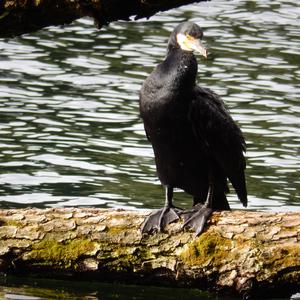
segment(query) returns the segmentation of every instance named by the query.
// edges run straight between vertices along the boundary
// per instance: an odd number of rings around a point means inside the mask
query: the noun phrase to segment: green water
[[[88,282],[82,282],[50,280],[38,280],[34,279],[26,280],[20,280],[17,278],[9,278],[6,283],[2,291],[0,290],[0,297],[9,299],[9,295],[18,295],[22,294],[31,297],[27,300],[44,299],[84,299],[88,300],[105,299],[119,299],[126,300],[132,299],[141,300],[146,299],[150,300],[157,299],[174,299],[174,295],[176,295],[176,299],[187,300],[212,300],[216,298],[211,295],[199,291],[194,289],[173,289],[167,288],[114,284]],[[230,300],[230,298],[225,299]]]
[[[28,279],[9,277],[5,280],[2,280],[3,284],[0,288],[0,299],[15,300],[49,300],[53,299],[64,300],[73,300],[77,299],[88,300],[110,300],[114,299],[127,300],[171,300],[175,299],[180,300],[238,300],[238,298],[226,297],[221,297],[194,289],[173,288],[161,287],[114,284],[79,281],[69,281],[51,280],[27,278]],[[300,300],[300,293],[292,297],[293,300]],[[275,300],[284,300],[286,299],[278,298]]]
[[[171,30],[181,21],[190,20],[196,22],[203,27],[205,34],[204,41],[210,52],[209,59],[198,58],[199,63],[198,82],[220,94],[244,132],[247,142],[247,179],[249,195],[249,209],[280,211],[297,211],[300,206],[300,70],[300,5],[298,1],[216,1],[191,5],[160,14],[150,19],[137,22],[115,22],[100,31],[95,29],[91,20],[83,19],[63,28],[51,27],[32,34],[8,40],[0,40],[0,208],[35,206],[41,207],[84,206],[140,208],[152,208],[160,206],[163,200],[163,192],[155,173],[152,149],[145,137],[142,124],[138,114],[138,92],[144,79],[164,57],[167,40]],[[185,207],[191,205],[190,197],[178,190],[175,194],[175,205]],[[116,286],[106,287],[104,296],[99,292],[99,299],[113,297]],[[126,294],[119,293],[117,297],[124,299],[128,297],[134,299],[136,288],[128,288]],[[234,193],[229,195],[231,208],[242,208]],[[191,299],[213,299],[198,293],[188,294],[184,291],[182,298],[186,295]],[[170,297],[170,291],[162,289],[158,294],[164,299]],[[71,287],[69,299],[76,299],[76,290]],[[147,292],[137,299],[142,299],[152,289],[139,287]]]

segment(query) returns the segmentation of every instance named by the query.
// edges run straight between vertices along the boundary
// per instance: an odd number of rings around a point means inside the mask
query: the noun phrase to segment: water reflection
[[[0,295],[1,299],[29,300],[64,299],[72,300],[79,299],[83,300],[112,299],[129,300],[133,299],[140,300],[165,299],[163,300],[174,299],[174,288],[154,287],[115,284],[101,283],[92,281],[88,282],[49,280],[45,280],[36,278],[20,279],[21,278],[8,277],[2,284]],[[195,289],[182,289],[176,289],[176,294],[177,298],[183,300],[187,299],[192,300],[215,300],[220,298]],[[221,300],[228,300],[231,298],[224,298]]]
[[[300,202],[300,179],[299,173],[300,159],[299,52],[300,48],[299,5],[292,1],[231,1],[214,3],[208,2],[187,6],[136,23],[116,22],[100,31],[94,29],[91,20],[83,19],[65,28],[49,28],[36,33],[9,40],[0,40],[0,130],[1,134],[0,147],[0,199],[2,207],[35,206],[80,206],[85,205],[105,207],[153,207],[159,205],[163,194],[155,173],[152,150],[145,137],[138,113],[138,92],[144,79],[164,56],[169,32],[180,22],[188,19],[199,23],[205,30],[205,41],[210,50],[210,57],[206,61],[199,59],[199,81],[220,94],[245,133],[248,146],[248,162],[247,177],[251,209],[284,210],[296,210]],[[180,206],[190,205],[190,197],[180,192],[176,194],[176,204]],[[241,208],[234,194],[229,197],[233,208]]]
[[[1,283],[2,287],[0,291],[0,295],[1,299],[30,300],[65,299],[72,300],[79,299],[83,300],[112,299],[129,300],[133,299],[140,300],[150,300],[155,299],[160,300],[173,300],[176,292],[176,299],[185,300],[233,300],[238,298],[222,297],[203,292],[196,289],[173,288],[144,286],[140,286],[117,284],[101,283],[92,281],[88,282],[71,281],[47,280],[35,278],[17,278],[9,276]],[[299,300],[300,298],[299,292],[289,299]],[[280,298],[275,298],[278,300],[287,300]]]

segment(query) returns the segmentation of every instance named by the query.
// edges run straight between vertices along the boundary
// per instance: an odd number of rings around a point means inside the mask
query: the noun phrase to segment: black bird
[[[140,114],[143,121],[147,137],[153,147],[158,176],[166,191],[166,201],[163,208],[155,211],[146,219],[142,227],[142,232],[150,232],[156,229],[160,231],[168,224],[177,219],[182,213],[185,217],[184,227],[192,227],[198,235],[202,232],[205,224],[213,210],[226,210],[230,209],[226,196],[228,191],[227,178],[229,179],[243,205],[247,207],[247,195],[244,172],[246,164],[243,152],[245,151],[245,141],[241,131],[231,117],[220,97],[208,88],[201,87],[196,84],[197,62],[193,52],[198,52],[207,58],[207,52],[201,42],[203,35],[203,31],[197,24],[190,22],[185,22],[178,25],[171,34],[168,44],[166,57],[163,62],[158,65],[145,81],[140,92]],[[193,208],[186,213],[173,206],[173,188],[180,188],[193,196]]]

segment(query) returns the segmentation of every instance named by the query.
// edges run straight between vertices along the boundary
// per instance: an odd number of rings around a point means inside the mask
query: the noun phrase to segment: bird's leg
[[[191,216],[187,219],[183,225],[183,227],[187,227],[192,228],[196,231],[196,236],[200,235],[203,231],[205,225],[208,219],[212,213],[213,211],[212,207],[213,187],[211,184],[208,189],[208,192],[206,200],[204,204],[203,205],[199,203],[199,204],[195,205],[192,211],[195,213],[190,213]]]
[[[180,209],[177,208],[173,206],[173,187],[166,186],[165,189],[165,204],[163,208],[156,210],[149,215],[145,220],[143,224],[141,229],[142,233],[154,231],[154,230],[161,231],[170,223],[173,222],[179,218]]]

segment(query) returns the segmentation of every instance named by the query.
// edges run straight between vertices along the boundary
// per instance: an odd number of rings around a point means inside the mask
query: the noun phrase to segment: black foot
[[[205,205],[199,204],[197,204],[190,210],[184,213],[185,223],[184,221],[183,228],[188,227],[194,229],[196,233],[196,236],[200,235],[203,231],[205,225],[207,221],[211,215],[213,211],[214,210],[210,208]]]
[[[178,219],[179,219],[179,215],[181,211],[180,209],[172,207],[163,207],[163,208],[156,210],[149,215],[145,220],[143,224],[141,229],[142,233],[148,232],[152,232],[156,230],[158,231],[162,231],[167,225],[173,222]]]
[[[184,224],[197,212],[203,207],[203,204],[201,203],[199,203],[195,205],[190,209],[187,209],[182,212],[182,216],[184,221]]]

